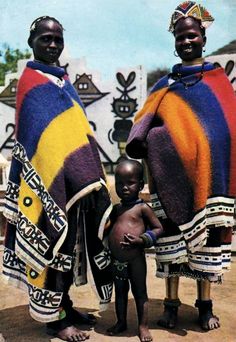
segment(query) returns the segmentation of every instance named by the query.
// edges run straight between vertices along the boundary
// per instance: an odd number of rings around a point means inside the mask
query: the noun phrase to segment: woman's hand
[[[127,249],[134,247],[138,247],[138,246],[142,247],[143,245],[143,239],[137,236],[127,233],[128,234],[124,234],[124,241],[121,241],[120,244],[122,248]]]

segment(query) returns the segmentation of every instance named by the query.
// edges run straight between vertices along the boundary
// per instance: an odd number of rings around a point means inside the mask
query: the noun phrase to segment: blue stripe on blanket
[[[74,87],[71,86],[71,84],[67,79],[63,88],[63,89],[67,91],[74,100],[79,103],[79,104],[84,110],[84,106],[81,100]]]
[[[153,87],[151,90],[150,94],[162,88],[167,87],[168,87],[168,76],[165,76],[163,77],[159,80],[158,81]]]
[[[27,101],[23,101],[21,109],[21,117],[19,121],[18,135],[17,139],[20,143],[24,145],[27,151],[27,155],[30,160],[34,154],[40,137],[45,129],[52,120],[66,110],[72,107],[73,103],[69,95],[65,91],[61,89],[59,93],[55,87],[59,87],[50,81],[48,83],[37,87],[32,89],[27,95]],[[33,104],[34,112],[32,111],[31,104]],[[34,105],[35,100],[37,102],[37,106]],[[47,113],[45,113],[45,108],[47,108]],[[29,126],[31,131],[29,135]]]
[[[184,250],[186,250],[186,246],[182,246],[184,247],[180,247],[176,249],[172,250],[164,251],[159,251],[155,253],[158,255],[163,255],[176,254],[181,251]]]
[[[33,254],[25,247],[28,245],[24,245],[18,240],[17,239],[17,243],[21,250],[27,254],[30,258],[34,260],[43,268],[45,267],[45,263],[43,262]]]

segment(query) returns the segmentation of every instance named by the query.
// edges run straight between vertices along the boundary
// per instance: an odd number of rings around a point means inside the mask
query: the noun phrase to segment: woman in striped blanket
[[[165,236],[159,239],[156,248],[156,255],[158,263],[157,276],[166,278],[166,297],[164,301],[164,313],[158,323],[166,328],[175,328],[178,310],[180,303],[178,295],[179,276],[187,276],[196,279],[198,296],[195,305],[199,311],[199,323],[203,330],[215,329],[220,326],[219,319],[213,314],[210,293],[211,282],[221,282],[224,271],[230,268],[232,230],[235,222],[236,172],[236,101],[233,89],[222,68],[215,68],[213,64],[205,62],[201,55],[206,42],[205,30],[214,19],[202,6],[190,1],[186,1],[178,6],[172,15],[170,29],[175,38],[175,50],[183,62],[174,66],[171,73],[156,83],[141,111],[136,115],[126,148],[129,156],[135,158],[142,158],[146,160],[150,176],[149,186],[154,209],[164,227]]]
[[[16,116],[16,139],[12,154],[12,161],[6,197],[5,214],[8,220],[4,252],[3,273],[11,283],[28,291],[30,314],[36,320],[47,323],[48,332],[66,341],[85,341],[89,335],[75,327],[75,324],[85,323],[94,324],[94,316],[83,314],[73,308],[68,292],[73,281],[77,286],[87,283],[87,271],[91,270],[94,288],[99,297],[102,307],[110,301],[112,284],[109,255],[102,242],[104,226],[111,210],[110,198],[107,190],[105,177],[100,160],[96,142],[87,119],[81,102],[64,69],[58,66],[58,59],[64,46],[62,25],[54,18],[46,16],[36,19],[31,25],[28,43],[33,50],[34,61],[29,61],[18,82]]]

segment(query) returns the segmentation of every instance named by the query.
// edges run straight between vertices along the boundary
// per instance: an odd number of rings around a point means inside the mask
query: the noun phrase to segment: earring
[[[203,48],[203,52],[207,51],[206,50],[204,46]]]
[[[175,57],[179,57],[175,49],[174,51],[174,55]]]

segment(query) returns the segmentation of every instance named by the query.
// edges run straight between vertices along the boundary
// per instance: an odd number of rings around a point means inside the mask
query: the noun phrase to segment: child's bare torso
[[[131,206],[122,206],[121,204],[116,207],[114,220],[111,231],[109,235],[109,246],[113,257],[120,261],[130,261],[137,256],[142,254],[143,249],[139,247],[133,247],[129,249],[125,249],[121,247],[120,242],[124,240],[124,235],[128,233],[137,236],[139,236],[145,232],[145,225],[144,220],[142,214],[142,207],[146,204],[142,203]]]

